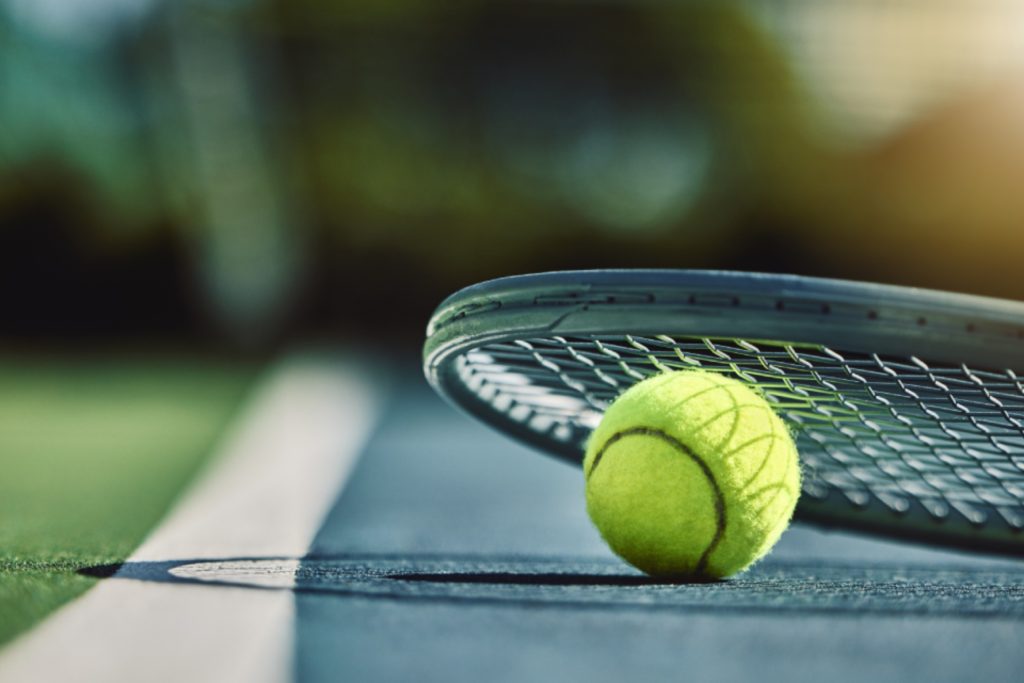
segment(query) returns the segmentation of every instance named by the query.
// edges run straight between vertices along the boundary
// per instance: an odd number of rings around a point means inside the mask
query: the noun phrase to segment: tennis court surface
[[[455,411],[430,392],[410,358],[372,364],[342,354],[300,354],[275,364],[255,386],[218,449],[162,523],[125,563],[85,567],[80,574],[100,578],[97,586],[0,650],[0,680],[175,680],[185,676],[224,680],[644,680],[693,678],[713,680],[1015,680],[1024,662],[1024,568],[1016,561],[948,552],[795,526],[768,558],[740,578],[718,583],[679,585],[653,583],[611,556],[585,516],[580,471],[521,447]]]

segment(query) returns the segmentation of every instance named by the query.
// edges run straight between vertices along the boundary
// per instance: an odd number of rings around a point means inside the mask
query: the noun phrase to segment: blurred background
[[[129,556],[218,444],[278,352],[323,343],[330,349],[372,348],[396,363],[423,416],[436,415],[416,366],[428,316],[446,294],[489,277],[553,269],[621,267],[731,268],[862,279],[1024,299],[1020,265],[1024,236],[1024,0],[547,0],[0,0],[0,644],[96,582],[84,568],[115,564]],[[433,444],[454,470],[450,444]]]
[[[450,291],[489,277],[550,269],[605,267],[737,268],[855,278],[1024,298],[1019,266],[1024,229],[1024,6],[1021,0],[721,0],[706,2],[335,0],[0,0],[0,345],[71,344],[156,340],[258,352],[306,334],[419,342],[430,310]]]

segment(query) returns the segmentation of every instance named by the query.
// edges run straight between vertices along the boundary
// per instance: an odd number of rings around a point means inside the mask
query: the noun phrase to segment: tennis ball
[[[623,559],[652,576],[672,578],[722,578],[744,570],[768,552],[787,527],[799,495],[800,475],[797,451],[787,427],[760,395],[739,380],[704,371],[670,372],[644,380],[626,391],[610,406],[589,441],[584,461],[587,509],[591,519],[611,549]]]

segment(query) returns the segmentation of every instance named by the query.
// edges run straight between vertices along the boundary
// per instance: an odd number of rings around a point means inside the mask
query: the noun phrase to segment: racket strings
[[[856,507],[878,501],[897,514],[917,504],[938,521],[955,511],[978,526],[996,515],[1014,529],[1024,529],[1024,383],[1014,372],[928,363],[918,358],[846,353],[843,349],[760,340],[652,335],[594,335],[590,336],[531,338],[485,345],[459,357],[455,364],[461,383],[492,410],[534,432],[581,450],[607,405],[630,386],[653,374],[696,367],[737,377],[759,389],[792,428],[800,446],[804,471],[803,494],[821,499],[837,491]]]

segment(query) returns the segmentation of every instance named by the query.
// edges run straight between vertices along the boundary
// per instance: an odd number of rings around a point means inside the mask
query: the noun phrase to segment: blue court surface
[[[417,380],[400,386],[348,483],[295,574],[296,626],[294,670],[299,680],[516,680],[666,680],[670,679],[792,681],[1016,680],[1024,663],[1024,566],[1016,561],[945,552],[802,526],[792,527],[769,558],[737,579],[711,584],[675,585],[653,583],[610,555],[585,515],[580,471],[521,447],[447,406]],[[243,569],[223,582],[244,587],[250,578]],[[253,565],[252,573],[274,571],[272,562]]]
[[[306,680],[580,680],[609,681],[669,679],[791,681],[1017,680],[1024,661],[1024,564],[974,557],[797,526],[788,532],[770,557],[745,575],[724,583],[682,586],[653,584],[611,556],[585,516],[580,471],[522,448],[461,415],[413,383],[392,408],[312,547],[298,591],[297,672]]]

